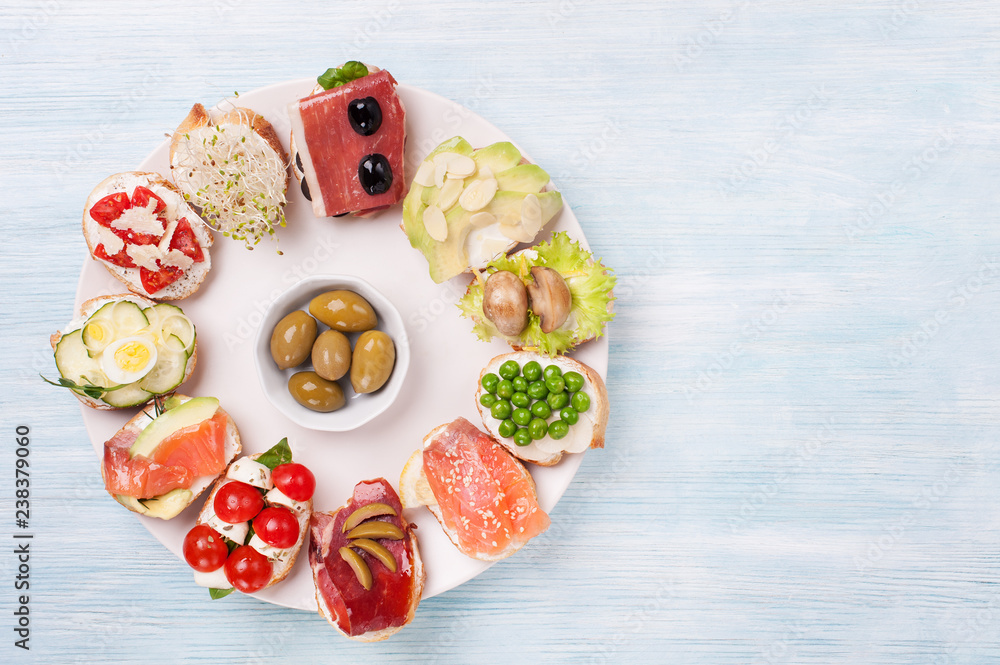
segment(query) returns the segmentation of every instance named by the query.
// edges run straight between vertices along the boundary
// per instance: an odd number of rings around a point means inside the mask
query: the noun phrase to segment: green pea
[[[557,440],[564,438],[568,433],[569,429],[569,425],[562,420],[557,420],[548,425],[548,434],[552,439]]]
[[[584,385],[584,379],[582,375],[575,371],[572,371],[562,374],[566,384],[567,391],[574,392],[581,390]]]
[[[549,392],[548,389],[543,381],[539,380],[529,384],[527,393],[530,398],[538,400],[545,399]]]
[[[515,376],[511,381],[515,391],[518,392],[526,392],[528,387],[529,383],[524,377],[520,376]]]
[[[570,396],[568,392],[565,391],[560,393],[549,393],[546,399],[548,404],[553,411],[556,411],[568,405],[570,401]]]
[[[509,400],[514,393],[514,390],[511,381],[505,379],[498,382],[496,389],[496,395],[501,398]]]
[[[586,412],[590,407],[590,398],[585,392],[577,392],[572,396],[571,405],[577,412]]]
[[[520,374],[520,366],[516,361],[510,360],[503,363],[498,370],[500,377],[504,379],[511,380]]]
[[[500,399],[491,406],[491,413],[492,417],[498,420],[503,420],[509,418],[512,412],[512,408],[510,402]]]
[[[550,393],[562,393],[565,389],[565,382],[562,376],[554,376],[545,380],[545,385]],[[502,381],[499,385],[502,385]]]
[[[514,435],[517,429],[517,425],[510,419],[505,419],[500,424],[498,428],[498,432],[501,437],[508,438]]]
[[[526,408],[516,408],[511,415],[511,419],[516,425],[523,426],[527,426],[532,419],[532,412]]]
[[[546,401],[536,401],[531,406],[531,413],[537,417],[537,418],[546,419],[551,415],[552,409]]]
[[[510,400],[513,406],[523,408],[528,408],[531,402],[531,399],[526,393],[522,392],[516,392],[511,396]]]
[[[560,418],[569,425],[574,425],[578,422],[579,416],[578,411],[570,407],[565,407],[560,412]]]
[[[482,405],[489,408],[496,402],[498,398],[493,394],[487,392],[482,394],[479,400]]]
[[[537,381],[542,375],[542,369],[540,364],[536,361],[529,361],[522,369],[522,373],[526,380],[530,382]]]
[[[495,373],[487,373],[482,377],[481,382],[482,387],[490,393],[495,393],[497,385],[500,379]]]
[[[546,421],[540,418],[536,418],[531,420],[528,426],[528,431],[532,440],[538,440],[545,437],[547,432],[548,427]]]
[[[562,374],[561,370],[558,366],[554,365],[548,365],[544,370],[543,374],[545,381],[555,376],[561,376]]]
[[[513,439],[516,445],[524,447],[530,445],[532,442],[532,438],[527,428],[522,428],[517,429],[513,436]]]

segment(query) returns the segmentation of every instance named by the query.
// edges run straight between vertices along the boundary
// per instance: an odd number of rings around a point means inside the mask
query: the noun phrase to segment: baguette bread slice
[[[285,224],[284,209],[289,182],[288,158],[274,128],[263,116],[248,108],[235,107],[228,111],[209,113],[201,103],[196,103],[172,135],[169,157],[172,178],[185,198],[200,209],[205,219],[217,229],[237,239],[243,239],[250,248],[263,237],[274,233],[274,229]]]
[[[282,581],[287,577],[294,565],[308,532],[309,522],[313,503],[311,499],[301,502],[291,500],[271,485],[264,496],[265,507],[281,505],[290,508],[298,520],[299,532],[295,545],[280,552],[261,552],[272,562],[272,574],[270,580],[261,590],[268,588]],[[245,537],[233,537],[232,529],[227,529],[227,524],[218,519],[214,509],[214,501],[217,494],[224,485],[235,480],[230,475],[237,463],[244,459],[256,460],[263,453],[258,453],[232,461],[224,473],[218,478],[199,514],[196,523],[208,525],[225,538],[239,545],[248,544]]]
[[[96,186],[86,201],[82,223],[83,233],[92,257],[100,262],[114,277],[122,282],[133,293],[157,300],[180,300],[194,294],[206,278],[211,267],[211,260],[209,249],[213,243],[213,236],[199,215],[185,200],[181,193],[168,181],[159,174],[135,171],[111,175]],[[95,249],[106,240],[110,232],[95,221],[90,214],[94,205],[107,195],[122,192],[130,197],[136,186],[143,186],[151,190],[167,204],[163,214],[169,223],[182,218],[187,219],[204,255],[204,261],[193,264],[185,270],[180,279],[153,293],[148,293],[142,284],[139,267],[122,267],[97,258]]]
[[[186,491],[176,490],[152,499],[139,499],[109,492],[113,498],[131,511],[147,516],[166,520],[175,517],[197,499],[216,480],[217,475],[196,477]],[[134,442],[135,437],[155,418],[155,407],[151,403],[127,422],[109,442],[119,437],[126,437]],[[237,456],[242,448],[240,434],[233,419],[220,406],[217,411],[223,413],[226,418],[225,458],[228,463]],[[101,472],[107,489],[108,470],[105,463],[101,464]],[[182,403],[189,401],[192,397],[176,394],[175,397]]]
[[[100,296],[90,299],[82,303],[78,316],[65,326],[62,331],[58,331],[50,336],[50,344],[54,352],[63,336],[79,330],[96,311],[110,302],[125,301],[134,303],[144,308],[157,305],[157,302],[135,294],[130,293]],[[86,406],[100,410],[114,410],[132,407],[123,407],[113,406],[101,400],[77,392],[71,391]],[[194,370],[197,363],[198,352],[197,343],[188,360],[182,383],[190,377]]]
[[[486,430],[516,458],[543,466],[550,466],[559,462],[564,453],[582,453],[588,448],[603,448],[609,412],[609,403],[605,384],[599,374],[591,368],[569,357],[559,356],[553,358],[529,351],[519,351],[494,357],[481,372],[476,395],[476,403]],[[579,415],[579,421],[571,426],[566,437],[556,440],[547,435],[524,446],[517,445],[512,437],[501,437],[498,430],[502,421],[493,417],[490,410],[480,402],[480,398],[486,391],[482,384],[482,378],[489,373],[498,374],[501,364],[511,360],[517,362],[520,367],[531,361],[536,361],[544,368],[550,364],[559,367],[563,374],[574,370],[584,377],[584,386],[581,392],[585,392],[590,400],[590,408]]]

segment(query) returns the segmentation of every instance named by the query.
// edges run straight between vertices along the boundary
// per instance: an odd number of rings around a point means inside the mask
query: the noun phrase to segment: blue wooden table
[[[1000,375],[995,348],[1000,296],[1000,13],[995,2],[876,1],[546,2],[475,3],[187,1],[140,8],[137,3],[36,0],[0,5],[0,225],[2,428],[0,599],[0,661],[7,663],[423,662],[1000,663]],[[318,616],[236,596],[213,604],[191,583],[188,570],[105,494],[75,400],[38,380],[54,371],[47,336],[70,318],[78,273],[88,254],[78,226],[83,200],[104,175],[136,167],[193,104],[316,73],[353,57],[388,67],[398,79],[462,103],[502,128],[548,168],[599,254],[620,276],[608,383],[613,409],[606,450],[589,452],[545,535],[469,583],[423,603],[413,624],[387,642],[359,646],[340,637]],[[31,498],[30,591],[16,591],[14,467],[17,425],[30,426]],[[20,593],[30,593],[30,652],[14,647]]]

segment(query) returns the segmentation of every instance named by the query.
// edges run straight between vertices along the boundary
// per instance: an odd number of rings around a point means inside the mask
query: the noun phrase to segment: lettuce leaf
[[[540,244],[525,253],[495,259],[486,268],[487,275],[504,269],[517,275],[527,284],[531,283],[530,269],[534,266],[546,266],[559,272],[566,280],[572,297],[571,316],[573,323],[571,328],[561,328],[548,334],[541,332],[540,318],[529,311],[528,325],[517,338],[502,335],[483,313],[482,306],[484,280],[473,282],[457,305],[464,316],[474,321],[473,331],[480,340],[488,341],[498,336],[514,345],[535,350],[550,356],[567,352],[583,341],[603,335],[604,325],[615,317],[608,309],[609,303],[615,299],[611,294],[617,280],[603,264],[564,232],[554,234],[550,242]]]

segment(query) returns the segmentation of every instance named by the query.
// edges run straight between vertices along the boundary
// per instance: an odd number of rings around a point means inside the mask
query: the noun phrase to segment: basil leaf
[[[223,598],[227,596],[233,592],[235,588],[223,589],[210,588],[209,590],[210,596],[213,600]]]
[[[292,454],[287,442],[287,437],[267,451],[259,456],[256,461],[272,470],[281,464],[292,462]]]
[[[317,78],[318,83],[326,90],[341,86],[350,82],[368,75],[369,71],[365,65],[358,61],[349,61],[339,68],[330,68]]]

